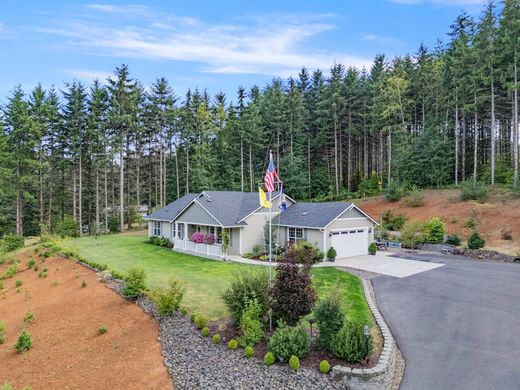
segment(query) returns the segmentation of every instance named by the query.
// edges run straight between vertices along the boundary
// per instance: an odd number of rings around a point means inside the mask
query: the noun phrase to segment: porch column
[[[188,240],[188,223],[186,222],[184,222],[184,240]]]

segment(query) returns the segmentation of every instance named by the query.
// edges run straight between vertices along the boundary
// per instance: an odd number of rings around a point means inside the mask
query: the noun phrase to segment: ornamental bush
[[[299,369],[300,365],[299,359],[298,357],[293,355],[293,356],[290,357],[289,361],[289,365],[292,370],[296,371]]]
[[[327,298],[319,301],[314,310],[314,315],[319,331],[318,344],[323,350],[332,351],[332,346],[333,338],[342,327],[344,322],[344,315],[341,309],[341,299],[337,284],[336,284]]]
[[[208,320],[204,315],[200,314],[199,314],[195,316],[194,322],[195,326],[199,329],[202,329],[206,324]]]
[[[10,252],[23,247],[24,245],[24,237],[20,235],[10,234],[4,237],[1,243],[2,244],[0,249],[1,249],[5,252]]]
[[[411,190],[409,195],[406,200],[409,206],[414,207],[419,207],[424,205],[424,198],[422,190],[418,187],[414,185]]]
[[[445,230],[444,223],[438,218],[432,218],[425,223],[423,228],[426,236],[426,242],[434,244],[438,244],[444,242],[444,236]]]
[[[372,339],[370,335],[369,336],[368,354],[366,348],[364,330],[364,325],[360,322],[354,322],[346,321],[344,325],[335,336],[332,343],[332,352],[337,357],[352,363],[360,362],[370,355],[372,348]]]
[[[80,230],[79,222],[74,220],[71,216],[66,216],[62,221],[58,221],[53,231],[62,238],[69,237],[79,237],[79,228]]]
[[[479,249],[484,247],[485,245],[485,240],[481,238],[478,232],[474,231],[468,240],[467,244],[469,249]]]
[[[287,253],[287,256],[291,256],[297,262],[301,264],[314,264],[319,262],[323,260],[323,253],[316,247],[310,243],[306,241],[298,241],[290,246]]]
[[[221,342],[221,338],[220,334],[216,334],[212,336],[212,342],[215,344],[219,344]]]
[[[32,347],[32,343],[30,333],[25,330],[23,330],[14,346],[18,353],[22,353],[31,349]]]
[[[334,247],[331,246],[328,250],[327,253],[327,258],[330,259],[335,259],[337,255],[337,253]]]
[[[260,320],[261,311],[262,309],[258,302],[259,301],[255,298],[249,301],[240,321],[240,329],[242,334],[239,339],[239,343],[241,347],[252,346],[258,344],[262,339],[264,334],[262,324]]]
[[[234,339],[231,339],[228,343],[228,348],[232,350],[236,350],[238,347],[238,341]]]
[[[301,326],[289,327],[282,323],[281,323],[276,331],[272,335],[267,348],[272,352],[279,361],[287,361],[293,355],[297,356],[301,358],[308,354],[310,347],[310,338],[305,329]]]
[[[265,365],[268,366],[269,366],[275,363],[275,357],[273,353],[269,351],[264,356],[264,360],[263,360]]]
[[[248,358],[250,358],[254,356],[254,350],[252,346],[247,346],[244,350],[244,355]]]
[[[271,288],[272,308],[275,316],[290,325],[296,325],[301,318],[311,312],[317,298],[316,293],[312,285],[311,274],[311,264],[305,264],[301,267],[293,253],[288,253],[285,259],[276,267],[276,275],[272,289]]]
[[[448,235],[446,239],[446,244],[457,246],[460,245],[460,241],[461,241],[458,235],[456,234],[450,234],[452,235]]]
[[[209,335],[209,328],[205,327],[204,327],[201,332],[202,336],[204,337],[208,337]]]
[[[488,188],[484,183],[477,181],[471,180],[463,182],[460,186],[460,191],[461,200],[465,201],[470,200],[474,200],[479,202],[483,202],[487,199],[488,193]]]
[[[204,238],[205,238],[204,234],[199,232],[194,232],[191,237],[191,241],[197,243],[204,243]]]
[[[214,235],[210,233],[209,233],[205,235],[204,239],[204,243],[210,245],[211,245],[215,244],[216,240]]]
[[[387,187],[385,189],[385,197],[388,201],[395,202],[401,199],[404,194],[404,188],[403,188],[394,180],[392,179],[387,183]]]
[[[268,294],[269,287],[268,282],[268,274],[266,269],[258,269],[253,271],[240,271],[235,274],[227,289],[222,293],[222,298],[229,311],[231,317],[236,324],[239,324],[243,313],[247,306],[247,303],[253,299],[256,299],[261,308],[261,313],[259,317],[263,320],[267,316],[268,302],[269,299]]]
[[[140,268],[135,267],[130,269],[125,277],[125,284],[122,291],[123,295],[128,298],[133,299],[137,298],[145,289],[145,281],[146,275],[144,270]]]
[[[392,211],[388,210],[383,213],[382,218],[382,223],[384,228],[388,230],[394,231],[401,230],[401,229],[404,225],[406,221],[406,218],[404,214],[394,215]]]
[[[162,288],[155,291],[151,294],[151,299],[155,302],[157,306],[157,310],[160,315],[171,315],[178,309],[183,297],[184,293],[178,282],[175,280],[170,280],[169,284],[167,288]]]
[[[329,373],[331,366],[330,368],[330,363],[326,360],[322,360],[319,365],[319,371],[324,374],[325,374]]]
[[[188,309],[186,307],[182,307],[181,311],[181,315],[184,317],[188,312]]]
[[[369,253],[371,254],[375,254],[377,251],[377,247],[376,243],[372,242],[372,244],[371,242],[368,248]]]

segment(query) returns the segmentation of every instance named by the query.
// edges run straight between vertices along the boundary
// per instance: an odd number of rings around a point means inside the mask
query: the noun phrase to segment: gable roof
[[[144,217],[145,220],[157,220],[171,222],[200,194],[194,193],[189,193],[174,201],[170,203],[164,207]]]
[[[357,206],[348,202],[328,202],[322,203],[302,202],[300,203],[296,203],[280,214],[280,215],[272,219],[274,223],[281,226],[306,227],[311,228],[322,229],[326,227],[343,213],[351,208],[357,209],[369,219],[377,224],[377,222]]]
[[[256,210],[259,206],[259,202],[258,193],[254,192],[224,191],[205,191],[197,197],[196,201],[224,226],[229,226],[246,225],[246,223],[240,221],[246,216]]]

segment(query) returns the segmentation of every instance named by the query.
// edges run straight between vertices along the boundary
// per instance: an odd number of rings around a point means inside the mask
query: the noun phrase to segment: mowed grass
[[[166,286],[169,280],[173,278],[179,280],[186,289],[183,304],[196,311],[205,314],[211,319],[219,319],[228,315],[227,310],[221,299],[221,293],[225,290],[237,271],[256,268],[260,266],[231,262],[226,262],[206,259],[181,253],[146,243],[146,236],[128,233],[115,235],[101,236],[96,240],[91,237],[68,239],[65,244],[78,250],[80,254],[88,260],[107,265],[110,270],[117,271],[124,274],[132,267],[142,267],[146,272],[147,277],[146,284],[151,289]],[[320,297],[326,297],[337,281],[342,297],[346,315],[350,319],[357,319],[372,324],[372,316],[365,300],[361,282],[357,276],[331,268],[314,268],[312,272],[314,285]]]

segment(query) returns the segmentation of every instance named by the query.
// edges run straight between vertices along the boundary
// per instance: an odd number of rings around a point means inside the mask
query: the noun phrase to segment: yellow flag
[[[263,188],[259,187],[259,200],[260,206],[262,206],[266,208],[270,208],[271,206],[271,201],[270,203],[267,199],[266,193],[261,189]]]

